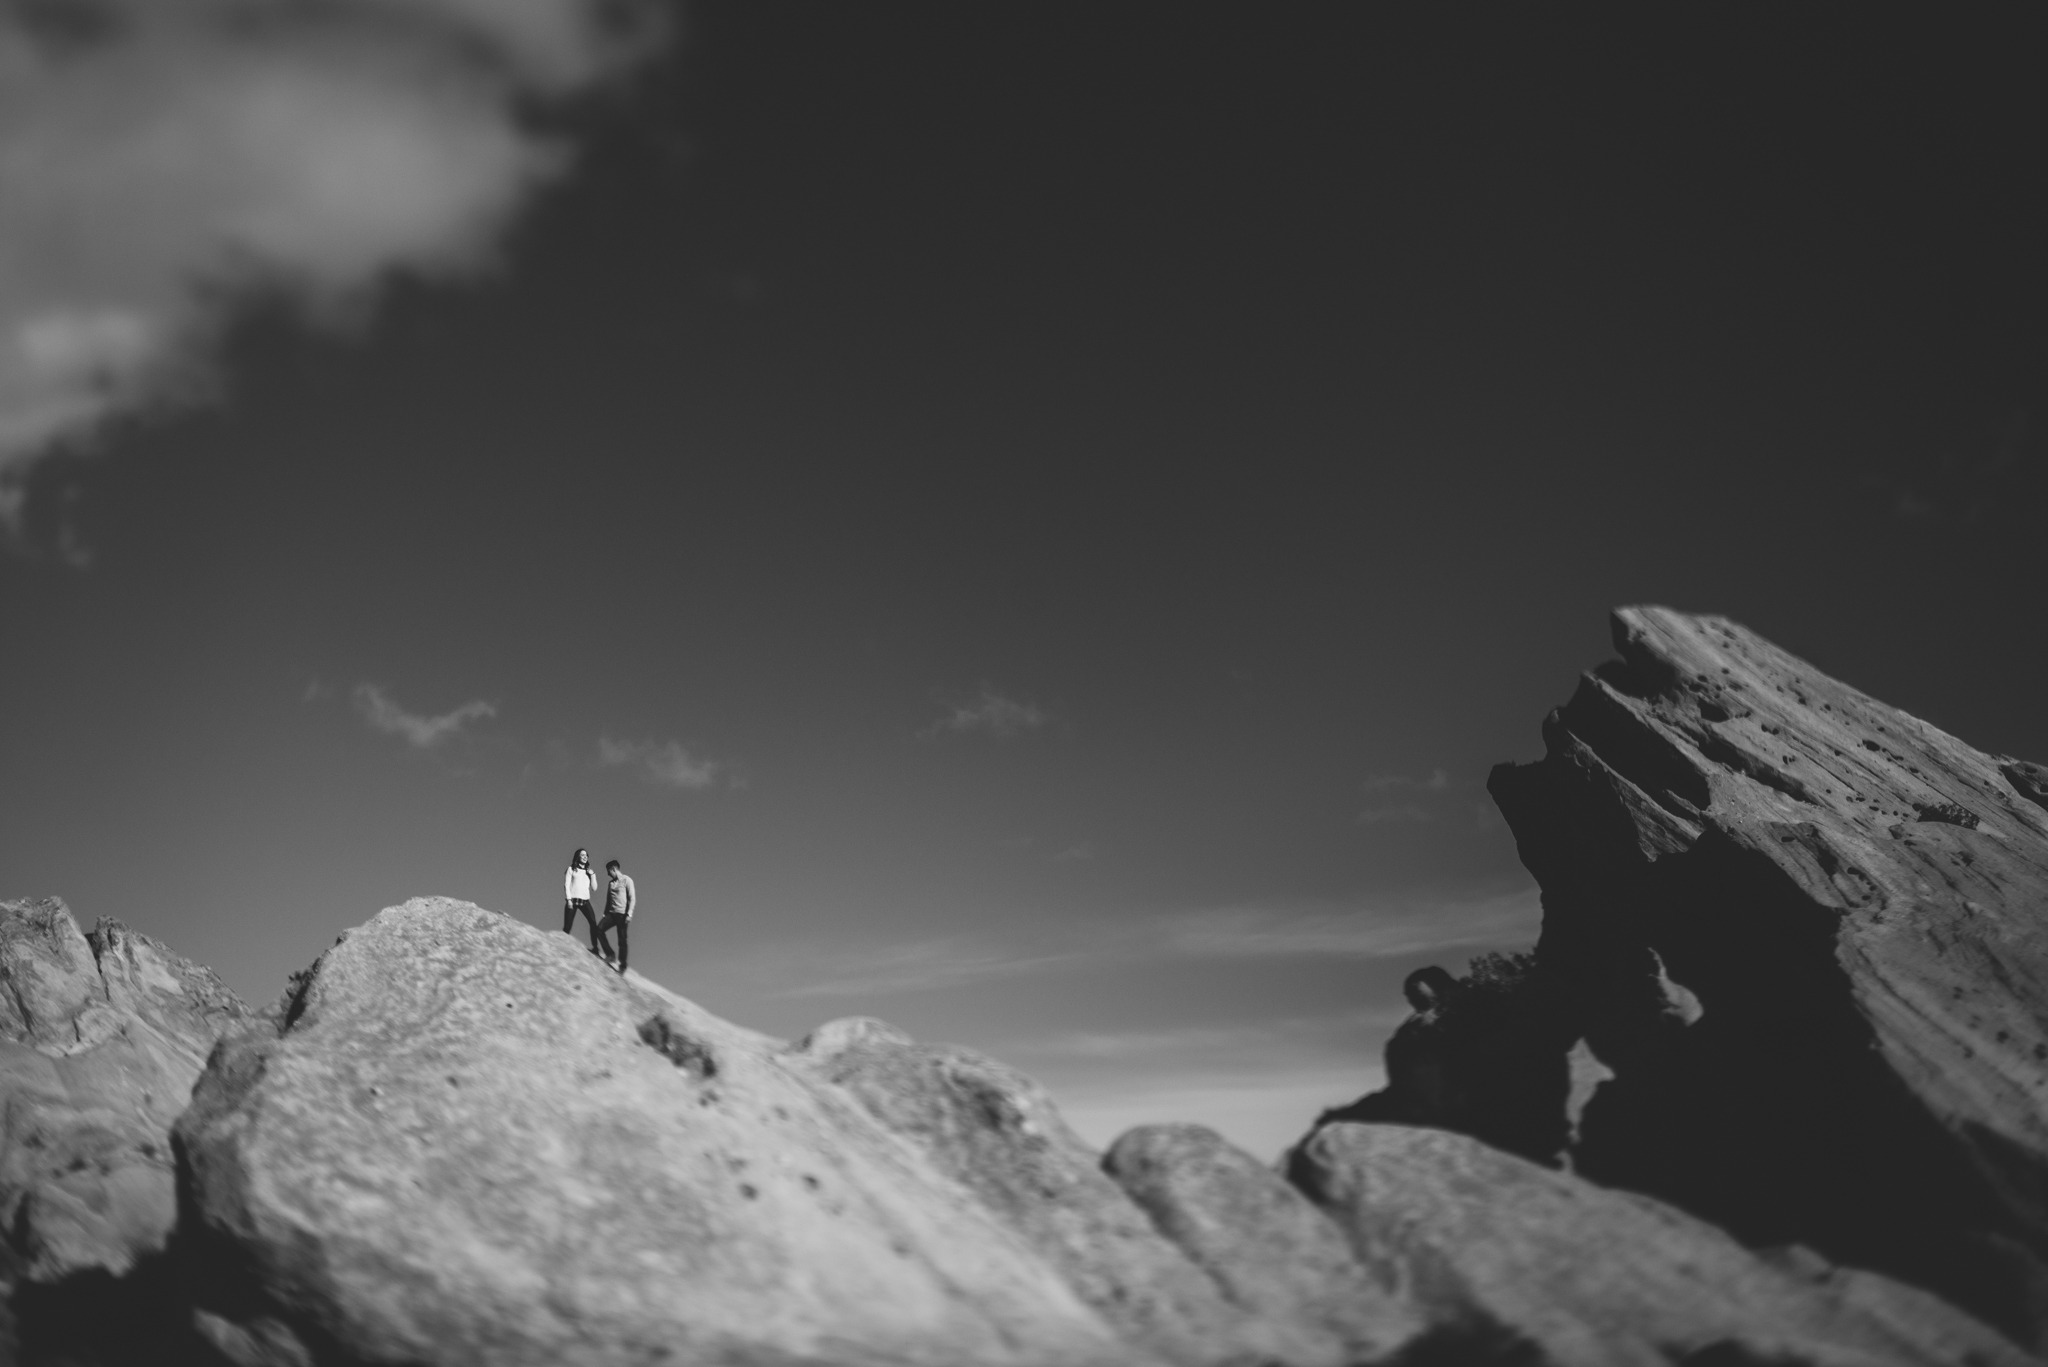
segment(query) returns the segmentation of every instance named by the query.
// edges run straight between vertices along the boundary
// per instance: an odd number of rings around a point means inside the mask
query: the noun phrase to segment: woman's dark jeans
[[[592,952],[599,952],[599,940],[595,917],[589,899],[574,899],[565,903],[563,927],[564,933],[573,934],[575,917],[579,911],[590,926],[590,938]]]

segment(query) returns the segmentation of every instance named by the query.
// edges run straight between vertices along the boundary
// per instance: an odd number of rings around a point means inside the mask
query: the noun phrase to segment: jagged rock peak
[[[1633,607],[1615,612],[1612,631],[1620,659],[1586,674],[1575,697],[1545,725],[1552,755],[1586,744],[1682,825],[1696,825],[1701,811],[1738,809],[1796,822],[1823,814],[1865,836],[1896,835],[1893,826],[1933,823],[1979,830],[1984,822],[2011,839],[2048,838],[2048,813],[2022,784],[2041,767],[1983,753],[1918,718],[1871,698],[1725,618],[1687,615],[1659,607]]]
[[[1557,1052],[1585,1048],[1614,1076],[1591,1095],[1566,1156],[1581,1173],[1672,1199],[1755,1243],[1798,1242],[1938,1288],[2040,1345],[2048,1333],[2048,826],[2035,765],[1980,752],[1936,727],[1864,695],[1730,621],[1644,606],[1615,613],[1617,660],[1592,671],[1545,724],[1542,761],[1497,767],[1489,784],[1545,897],[1529,1032]],[[1565,1070],[1551,1069],[1551,1095],[1515,1104],[1564,1107]]]
[[[0,1142],[0,1283],[50,1283],[84,1271],[120,1274],[164,1245],[174,1222],[174,1177],[169,1131],[220,1032],[247,1019],[242,1002],[211,972],[107,917],[85,934],[61,899],[0,901]]]

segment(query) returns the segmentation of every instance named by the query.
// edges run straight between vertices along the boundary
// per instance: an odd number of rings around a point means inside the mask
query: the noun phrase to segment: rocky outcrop
[[[243,1005],[215,976],[107,917],[87,935],[60,900],[0,903],[0,1231],[0,1258],[9,1281],[51,1282],[88,1268],[121,1275],[141,1256],[161,1248],[174,1223],[173,1166],[168,1134],[220,1032],[245,1018]]]
[[[1552,1156],[1597,1181],[1661,1196],[1757,1245],[1799,1244],[1936,1289],[2037,1345],[2048,1343],[2048,818],[2041,766],[1982,753],[1935,727],[1865,696],[1728,621],[1641,607],[1615,615],[1616,660],[1585,676],[1572,700],[1545,721],[1543,760],[1496,768],[1489,785],[1543,891],[1544,921],[1527,1017],[1503,1026],[1560,1057],[1573,1048],[1609,1072],[1571,1126],[1553,1064],[1546,1092],[1496,1100],[1514,1132],[1558,1136]],[[1409,1045],[1456,1073],[1460,1051],[1423,1029]]]
[[[2020,1367],[2034,1360],[1996,1333],[1927,1294],[1871,1274],[1836,1269],[1811,1254],[1777,1265],[1761,1260],[1719,1230],[1650,1199],[1607,1189],[1502,1153],[1465,1136],[1438,1130],[1340,1123],[1321,1128],[1291,1156],[1290,1173],[1341,1224],[1361,1262],[1400,1286],[1434,1323],[1487,1325],[1498,1357],[1573,1367],[1618,1367],[1652,1363],[1811,1364],[1816,1367],[1918,1362],[1929,1367]]]
[[[1287,1327],[1289,1343],[1274,1355],[1281,1361],[1384,1361],[1408,1344],[1413,1360],[1427,1356],[1431,1341],[1443,1346],[1441,1330],[1405,1294],[1399,1276],[1379,1276],[1354,1256],[1337,1224],[1280,1175],[1221,1140],[1214,1132],[1192,1124],[1137,1127],[1121,1136],[1102,1159],[1102,1169],[1130,1195],[1159,1229],[1217,1284],[1234,1314]]]
[[[1383,1359],[1413,1336],[1420,1320],[1382,1294],[1307,1317],[1219,1250],[1189,1252],[1147,1210],[1184,1208],[1190,1222],[1262,1218],[1272,1247],[1302,1247],[1305,1203],[1250,1160],[1185,1138],[1247,1190],[1217,1206],[1149,1170],[1141,1140],[1126,1151],[1142,1203],[1110,1177],[1029,1080],[967,1051],[921,1046],[875,1021],[834,1022],[794,1046],[727,1024],[641,978],[614,976],[571,941],[460,902],[424,898],[385,911],[328,951],[263,1023],[222,1043],[176,1132],[186,1188],[180,1237],[205,1338],[233,1361],[492,1363],[756,1362],[841,1364],[1338,1363]],[[1304,1279],[1339,1274],[1347,1291],[1363,1286],[1358,1268],[1311,1266]]]
[[[1773,1363],[1823,1367],[2020,1366],[2019,1349],[1925,1293],[1800,1252],[1770,1262],[1689,1216],[1439,1131],[1328,1124],[1275,1171],[1197,1126],[1141,1126],[1100,1155],[1082,1145],[1031,1080],[970,1051],[920,1044],[875,1020],[838,1020],[792,1045],[737,1027],[638,977],[613,975],[572,941],[454,900],[430,897],[389,909],[343,937],[262,1014],[250,1017],[205,973],[114,927],[81,938],[56,903],[18,909],[5,957],[22,1034],[46,1057],[84,1058],[122,1038],[197,1065],[191,1046],[228,1024],[175,1126],[176,1226],[159,1189],[146,1239],[110,1216],[121,1204],[61,1184],[88,1169],[67,1163],[58,1187],[101,1218],[94,1257],[40,1265],[17,1359],[34,1367],[589,1363],[1294,1367]],[[15,1090],[8,1110],[54,1121],[51,1097]]]
[[[10,1302],[83,1275],[121,1276],[164,1246],[175,1220],[174,1172],[169,1134],[218,1035],[247,1017],[241,1002],[213,974],[107,917],[85,934],[61,900],[0,902],[0,1297]]]
[[[1433,1126],[1475,1136],[1498,1148],[1536,1161],[1553,1162],[1571,1141],[1579,1109],[1572,1104],[1576,1060],[1572,1057],[1571,1012],[1548,999],[1552,979],[1535,971],[1531,956],[1485,956],[1464,979],[1434,965],[1410,973],[1403,988],[1414,1013],[1395,1030],[1384,1051],[1386,1086],[1352,1103],[1322,1112],[1316,1126],[1342,1122]]]
[[[1233,1367],[1728,1362],[2019,1367],[2018,1349],[1930,1297],[1867,1275],[1776,1268],[1687,1216],[1445,1135],[1395,1127],[1327,1126],[1279,1173],[1196,1126],[1143,1126],[1099,1156],[1076,1139],[1035,1083],[991,1060],[858,1019],[829,1023],[793,1046],[732,1025],[637,977],[615,977],[573,942],[457,901],[419,898],[344,936],[260,1022],[222,1041],[176,1129],[182,1187],[175,1255],[191,1349],[232,1364],[759,1363]]]

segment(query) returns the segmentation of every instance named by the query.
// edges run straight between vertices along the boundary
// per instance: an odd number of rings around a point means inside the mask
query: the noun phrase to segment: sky
[[[1541,720],[1609,650],[1606,612],[1639,601],[1730,615],[1858,687],[1993,751],[2046,760],[2041,533],[2048,507],[2048,93],[2030,9],[1384,7],[1108,3],[1041,8],[661,0],[63,0],[0,8],[0,897],[54,896],[157,937],[263,1003],[346,928],[409,896],[446,893],[554,930],[569,851],[622,860],[640,887],[633,967],[734,1021],[789,1037],[849,1014],[986,1051],[1040,1078],[1092,1143],[1146,1120],[1198,1120],[1269,1158],[1328,1107],[1373,1088],[1407,971],[1534,941],[1537,894],[1483,788],[1491,764],[1539,756]]]

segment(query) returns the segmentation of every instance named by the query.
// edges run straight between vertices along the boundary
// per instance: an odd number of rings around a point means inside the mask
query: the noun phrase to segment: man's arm
[[[626,909],[625,913],[628,920],[632,919],[637,906],[637,885],[630,875],[625,875],[626,891]]]

